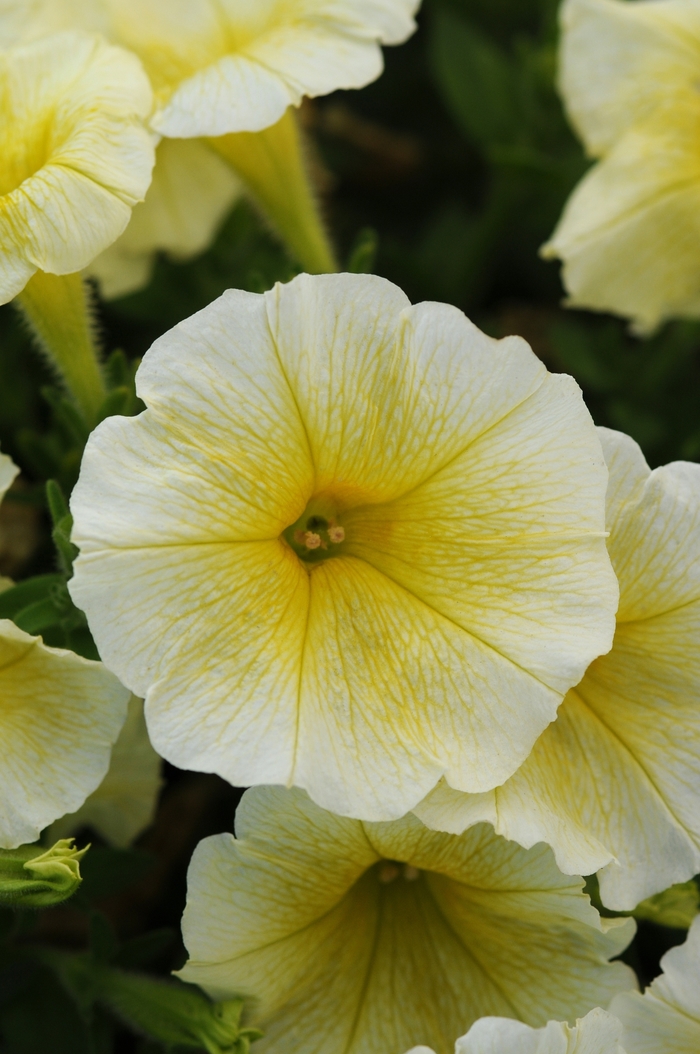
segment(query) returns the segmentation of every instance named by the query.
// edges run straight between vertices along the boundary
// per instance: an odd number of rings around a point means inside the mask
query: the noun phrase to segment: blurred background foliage
[[[491,335],[522,334],[551,370],[571,373],[579,381],[597,423],[627,431],[641,444],[651,465],[700,457],[700,324],[674,321],[646,342],[629,335],[624,320],[565,309],[557,264],[541,261],[537,251],[552,231],[568,195],[589,164],[567,123],[555,89],[558,0],[425,0],[418,34],[404,47],[387,49],[385,76],[361,92],[340,93],[304,104],[301,116],[309,138],[309,158],[341,256],[348,270],[373,271],[399,284],[414,301],[431,299],[454,303]],[[163,974],[185,961],[178,926],[184,902],[186,865],[199,838],[231,827],[239,793],[216,777],[169,770],[156,821],[134,851],[102,849],[93,831],[83,833],[97,845],[85,859],[86,883],[78,899],[40,915],[0,916],[0,1051],[25,1054],[47,1049],[74,1054],[181,1049],[166,1038],[140,1037],[103,1006],[81,1004],[55,963],[41,958],[37,949],[53,947]],[[21,580],[41,574],[41,582],[0,597],[0,616],[89,656],[93,647],[84,620],[72,606],[64,584],[70,573],[69,523],[61,503],[75,482],[87,434],[30,343],[13,307],[0,308],[0,444],[23,471],[0,510],[0,573]],[[246,202],[235,207],[208,253],[184,264],[160,259],[149,287],[140,293],[95,308],[108,361],[111,412],[138,413],[133,378],[138,361],[156,337],[233,286],[259,292],[293,276],[297,269]],[[646,919],[626,957],[645,984],[657,973],[659,956],[686,934]],[[57,480],[51,503],[46,500],[46,480]]]

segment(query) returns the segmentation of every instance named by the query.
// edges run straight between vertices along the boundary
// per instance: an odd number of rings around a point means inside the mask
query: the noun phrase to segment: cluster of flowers
[[[191,959],[181,974],[217,997],[249,996],[262,1053],[399,1054],[421,1042],[445,1054],[457,1043],[459,1054],[667,1054],[700,1048],[700,923],[644,997],[618,956],[634,935],[633,919],[603,919],[583,893],[582,874],[598,873],[603,905],[620,913],[700,871],[700,466],[681,462],[651,471],[636,443],[620,433],[595,428],[574,381],[548,372],[521,338],[487,338],[454,307],[410,303],[396,286],[373,276],[306,274],[263,295],[232,291],[155,342],[138,372],[138,393],[148,409],[136,418],[108,417],[92,432],[71,504],[79,553],[69,591],[87,618],[105,666],[45,646],[8,622],[0,623],[3,742],[0,843],[13,848],[76,809],[97,825],[110,788],[97,791],[121,728],[121,754],[155,791],[157,773],[143,733],[140,697],[155,750],[172,763],[249,787],[236,814],[236,834],[205,839],[193,855],[183,932]],[[112,294],[145,282],[156,248],[182,254],[202,248],[241,186],[253,195],[310,272],[333,271],[334,263],[305,174],[292,109],[302,97],[365,84],[381,72],[380,43],[398,43],[412,32],[415,0],[0,0],[0,91],[5,179],[0,200],[0,296],[19,301],[58,361],[88,419],[101,393],[60,332],[67,315],[85,310],[78,272],[88,267]],[[636,243],[641,228],[620,196],[648,128],[681,135],[646,83],[645,46],[685,66],[700,108],[700,4],[695,0],[566,0],[563,80],[579,124],[603,160],[577,192],[550,248],[566,257],[576,302],[595,303],[589,280],[612,298],[626,277],[644,305],[606,302],[650,326],[668,311],[692,313],[698,291],[670,301]],[[624,224],[600,213],[601,243],[593,201],[603,180],[609,209],[626,209]],[[615,76],[637,108],[610,108]],[[597,60],[607,76],[590,77],[586,58],[602,44]],[[148,817],[143,818],[110,833],[124,843]],[[677,156],[664,145],[650,150],[659,167]],[[6,457],[0,465],[4,493],[17,471]],[[629,252],[638,272],[619,263]]]

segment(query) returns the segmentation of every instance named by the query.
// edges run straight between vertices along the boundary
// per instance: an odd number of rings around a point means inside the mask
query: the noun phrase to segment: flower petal
[[[144,201],[135,206],[128,226],[121,237],[91,264],[88,273],[98,278],[102,295],[109,299],[136,291],[148,282],[155,252],[163,251],[178,259],[186,259],[204,251],[213,239],[219,226],[241,192],[241,184],[231,168],[212,150],[199,140],[162,140],[157,149],[153,180]]]
[[[78,811],[65,815],[51,825],[48,838],[52,842],[74,835],[81,827],[88,825],[98,832],[110,845],[126,848],[152,822],[161,785],[161,760],[150,743],[144,717],[142,701],[132,695],[126,721],[113,748],[107,774],[98,788],[87,799]]]
[[[467,1035],[457,1041],[455,1054],[625,1054],[620,1045],[621,1027],[619,1020],[597,1007],[583,1018],[578,1020],[573,1028],[562,1022],[550,1021],[544,1029],[535,1030],[519,1022],[503,1018],[484,1018],[474,1024]]]
[[[148,82],[136,57],[106,44],[100,38],[66,32],[3,53],[0,63],[0,94],[5,110],[3,155],[5,159],[4,184],[0,189],[0,249],[6,258],[0,296],[4,303],[18,292],[18,282],[38,269],[57,275],[79,271],[118,236],[127,225],[133,205],[144,197],[151,177],[154,155],[152,139],[142,122],[150,110],[152,96]]]
[[[697,641],[700,635],[700,465],[677,463],[651,472],[633,440],[605,429],[601,433],[612,479],[609,496],[610,553],[622,587],[619,619],[612,651],[594,662],[579,685],[567,695],[556,721],[546,730],[519,771],[491,794],[466,799],[442,784],[415,811],[429,826],[456,833],[485,818],[502,834],[528,847],[543,839],[553,846],[559,867],[567,873],[589,873],[600,868],[601,897],[608,908],[631,911],[639,901],[700,871],[700,827],[697,806],[700,791],[700,720],[697,705],[700,677]]]
[[[623,1023],[623,1040],[627,1054],[694,1054],[700,1047],[700,919],[696,919],[691,927],[685,944],[671,949],[660,959],[663,973],[654,980],[643,996],[636,993],[621,994],[614,999],[611,1009]]]
[[[700,134],[700,96],[694,86],[680,96],[668,99],[648,118],[635,124],[584,178],[572,194],[552,238],[542,251],[546,257],[559,256],[564,262],[564,279],[570,305],[607,311],[631,317],[640,332],[649,332],[669,316],[700,317],[700,156],[694,148]],[[634,8],[643,4],[620,5]]]
[[[635,4],[617,0],[566,0],[561,9],[562,33],[560,88],[573,123],[592,155],[599,156],[609,150],[632,125],[652,111],[663,94],[696,85],[700,53],[700,14],[695,5],[684,0],[644,0]]]
[[[0,755],[2,782],[0,789],[0,846],[11,847],[36,840],[44,827],[63,813],[77,809],[101,781],[107,771],[111,747],[124,721],[129,692],[100,664],[83,659],[71,652],[45,647],[39,638],[31,637],[6,620],[0,620],[0,724],[2,728]]]
[[[191,957],[182,975],[220,997],[242,992],[254,999],[255,1019],[266,1031],[260,1049],[267,1054],[289,1049],[337,1054],[396,1054],[417,1043],[429,1043],[442,1054],[452,1051],[455,1038],[471,1021],[486,1014],[511,1014],[541,1026],[551,1017],[575,1016],[633,984],[631,972],[623,965],[605,963],[632,935],[628,919],[604,933],[599,918],[581,892],[581,881],[563,878],[554,868],[550,852],[542,847],[528,853],[498,838],[485,824],[459,839],[430,832],[411,816],[395,823],[363,825],[322,811],[301,792],[266,788],[247,792],[242,803],[243,824],[237,821],[237,840],[225,835],[204,840],[196,850],[190,868],[183,931]],[[387,882],[376,865],[382,859],[395,861],[396,878]],[[404,877],[399,873],[404,863],[429,870]]]

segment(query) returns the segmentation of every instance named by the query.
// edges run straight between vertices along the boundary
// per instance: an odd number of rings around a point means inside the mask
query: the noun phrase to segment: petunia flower
[[[73,0],[0,0],[0,42],[24,39],[47,33],[47,27],[78,26],[101,30],[115,42],[133,50],[141,58],[154,86],[157,104],[151,127],[167,138],[211,137],[211,145],[232,163],[271,222],[307,271],[337,270],[308,177],[302,147],[292,110],[306,97],[325,95],[338,89],[360,88],[379,77],[383,68],[381,45],[403,43],[415,29],[414,15],[421,0],[255,0],[254,4],[228,0],[84,0],[78,5]]]
[[[543,839],[553,847],[559,867],[567,873],[590,873],[600,868],[600,894],[607,907],[629,911],[641,900],[700,871],[700,653],[700,465],[677,462],[651,472],[637,444],[619,432],[600,430],[610,474],[608,497],[609,550],[620,585],[621,597],[613,649],[593,663],[581,683],[569,692],[554,724],[547,729],[520,770],[504,785],[484,796],[459,795],[443,784],[418,807],[418,815],[430,826],[458,833],[474,822],[491,821],[499,832],[528,847]]]
[[[106,44],[101,38],[77,32],[62,32],[0,53],[0,110],[2,114],[0,168],[0,304],[17,298],[39,341],[63,377],[87,420],[93,423],[106,394],[92,340],[85,294],[78,272],[119,237],[129,222],[132,207],[146,195],[154,162],[153,136],[143,124],[152,107],[152,92],[138,59],[127,51]]]
[[[633,974],[624,964],[607,962],[626,945],[635,931],[631,920],[602,920],[582,892],[582,880],[564,877],[556,868],[550,850],[543,846],[527,851],[505,841],[484,824],[460,837],[429,832],[413,815],[392,823],[365,824],[322,811],[301,791],[258,787],[245,794],[236,816],[237,838],[224,834],[205,839],[196,849],[190,865],[183,935],[190,959],[181,973],[184,980],[198,983],[216,999],[235,993],[251,999],[251,1021],[264,1031],[259,1054],[401,1054],[414,1044],[429,1042],[439,1054],[451,1054],[456,1037],[483,1015],[509,1015],[539,1028],[550,1019],[573,1018],[635,986]]]
[[[695,1054],[700,1048],[700,917],[691,926],[686,943],[667,952],[661,960],[663,973],[654,980],[643,996],[636,993],[619,995],[613,1001],[611,1009],[623,1022],[623,1042],[627,1054]]]
[[[563,277],[571,306],[606,310],[631,318],[638,332],[649,332],[670,316],[700,317],[700,155],[696,149],[700,130],[700,95],[697,87],[700,68],[700,2],[694,0],[565,0],[561,10],[562,36],[560,66],[560,87],[569,115],[589,154],[598,161],[572,194],[559,225],[543,252],[564,261]]]
[[[454,1054],[626,1054],[620,1043],[622,1027],[618,1019],[600,1008],[595,1008],[571,1028],[564,1022],[550,1021],[544,1028],[536,1029],[512,1019],[493,1017],[482,1018],[474,1024],[466,1035],[457,1040]],[[428,1047],[416,1047],[407,1054],[435,1054]]]
[[[203,142],[196,140],[165,139],[158,145],[153,180],[143,202],[135,206],[130,222],[123,235],[90,264],[87,272],[98,280],[102,297],[111,299],[134,292],[147,285],[151,277],[157,252],[164,252],[172,259],[183,262],[206,250],[232,206],[241,194],[241,181],[221,157]]]
[[[63,816],[52,824],[48,839],[55,840],[75,834],[86,824],[97,831],[111,846],[124,847],[130,845],[151,823],[154,817],[158,795],[162,785],[161,760],[150,743],[143,713],[143,701],[131,696],[127,717],[111,753],[108,772],[97,789],[92,793],[76,812]]]
[[[132,207],[146,195],[154,161],[153,141],[143,122],[151,109],[152,91],[136,57],[84,33],[66,32],[0,53],[0,106],[2,113],[2,194],[0,198],[0,303],[6,303],[20,293],[37,271],[64,276],[81,270],[122,233],[130,219]]]
[[[217,772],[236,785],[275,783],[303,786],[324,807],[370,819],[394,819],[418,803],[443,774],[459,789],[486,790],[504,781],[524,759],[592,658],[610,648],[618,593],[604,541],[605,467],[599,440],[573,379],[549,374],[520,337],[497,342],[479,332],[457,309],[440,304],[411,305],[399,289],[377,276],[302,276],[263,295],[232,291],[155,342],[139,371],[136,388],[149,409],[137,419],[109,418],[90,436],[73,500],[74,540],[81,550],[69,589],[87,616],[104,660],[145,703],[149,731],[157,752],[180,767]]]

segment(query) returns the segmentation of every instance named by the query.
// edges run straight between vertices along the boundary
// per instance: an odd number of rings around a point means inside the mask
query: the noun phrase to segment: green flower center
[[[345,540],[345,530],[338,522],[335,512],[325,501],[312,500],[300,518],[283,532],[283,536],[299,558],[309,563],[315,563],[341,554]]]

